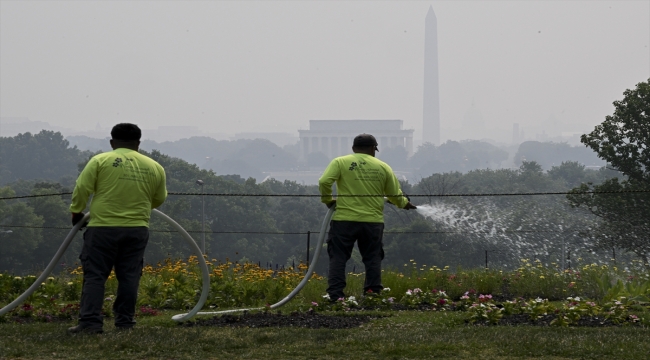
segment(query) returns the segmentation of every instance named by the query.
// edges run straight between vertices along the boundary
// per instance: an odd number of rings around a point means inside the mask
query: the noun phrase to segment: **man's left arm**
[[[417,208],[411,204],[409,200],[404,196],[397,178],[390,167],[388,167],[386,176],[387,178],[385,187],[384,191],[386,195],[397,195],[395,196],[387,196],[390,202],[400,208],[407,209],[412,209]]]

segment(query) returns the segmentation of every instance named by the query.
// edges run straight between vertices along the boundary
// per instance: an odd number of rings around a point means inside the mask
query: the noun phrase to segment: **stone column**
[[[305,161],[306,160],[309,153],[310,147],[310,142],[308,137],[303,137],[301,138],[302,146],[302,157]]]
[[[329,148],[330,150],[329,141],[329,137],[321,137],[321,152],[325,154],[325,155],[329,157]]]
[[[311,148],[311,149],[310,153],[315,152],[319,152],[320,150],[320,142],[318,137],[312,137]]]
[[[330,145],[331,143],[330,150],[330,154],[332,158],[340,156],[339,149],[340,151],[339,144],[339,138],[337,137],[331,137],[330,140]]]
[[[413,155],[413,138],[412,136],[408,136],[407,138],[406,136],[406,149],[408,153],[409,156]]]

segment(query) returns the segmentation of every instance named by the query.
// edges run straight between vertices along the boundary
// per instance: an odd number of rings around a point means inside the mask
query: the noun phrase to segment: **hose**
[[[198,313],[205,303],[208,296],[210,285],[209,270],[200,249],[196,243],[192,238],[181,226],[168,216],[158,210],[153,209],[153,213],[165,220],[180,233],[197,255],[202,273],[202,280],[203,284],[201,296],[193,309],[188,313],[174,316],[174,320],[179,321],[183,321],[188,320]],[[50,262],[40,275],[28,289],[11,303],[0,309],[0,316],[4,315],[16,307],[34,293],[50,274],[66,250],[73,239],[90,217],[90,213],[86,213],[81,221],[74,226],[68,234]]]
[[[331,220],[333,214],[335,210],[335,206],[331,206],[326,214],[321,225],[319,236],[315,249],[313,260],[301,282],[297,286],[297,287],[284,298],[278,302],[267,307],[273,309],[279,308],[288,302],[299,293],[309,280],[313,273],[319,257],[322,247],[327,229]],[[265,307],[258,307],[256,308],[243,308],[209,312],[197,312],[196,315],[213,315],[247,311],[268,309]],[[172,317],[173,320],[178,321],[183,321],[190,318],[189,314],[179,314]]]

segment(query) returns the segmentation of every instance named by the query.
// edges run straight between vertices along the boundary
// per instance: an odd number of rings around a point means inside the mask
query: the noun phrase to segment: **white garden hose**
[[[328,227],[335,209],[335,206],[331,206],[325,216],[321,226],[318,240],[315,249],[313,259],[305,275],[302,280],[293,291],[292,291],[284,298],[278,302],[267,307],[247,308],[243,308],[209,312],[197,312],[196,315],[213,315],[230,313],[246,311],[270,309],[275,309],[282,306],[291,300],[294,296],[298,294],[307,283],[311,277],[313,273],[319,257]],[[172,317],[172,320],[183,321],[188,319],[195,314],[189,313],[187,314],[179,314]]]
[[[196,243],[192,238],[181,226],[168,216],[155,209],[152,212],[167,221],[171,226],[177,230],[188,243],[197,256],[202,273],[202,280],[203,284],[201,296],[195,307],[189,313],[174,316],[174,320],[179,321],[183,321],[188,320],[198,313],[205,303],[209,292],[210,285],[209,270],[200,249]],[[84,223],[86,223],[90,217],[90,213],[86,213],[82,220],[74,226],[65,239],[50,262],[41,274],[28,289],[11,303],[0,309],[0,316],[4,315],[16,307],[34,293],[50,274]]]

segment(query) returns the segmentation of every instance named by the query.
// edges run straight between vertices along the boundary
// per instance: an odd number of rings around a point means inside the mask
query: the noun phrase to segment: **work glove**
[[[85,214],[83,213],[72,213],[72,225],[74,226],[84,218]],[[80,227],[83,228],[87,225],[87,222]]]
[[[418,208],[409,201],[405,206],[404,209],[407,210],[413,209],[417,209]]]

